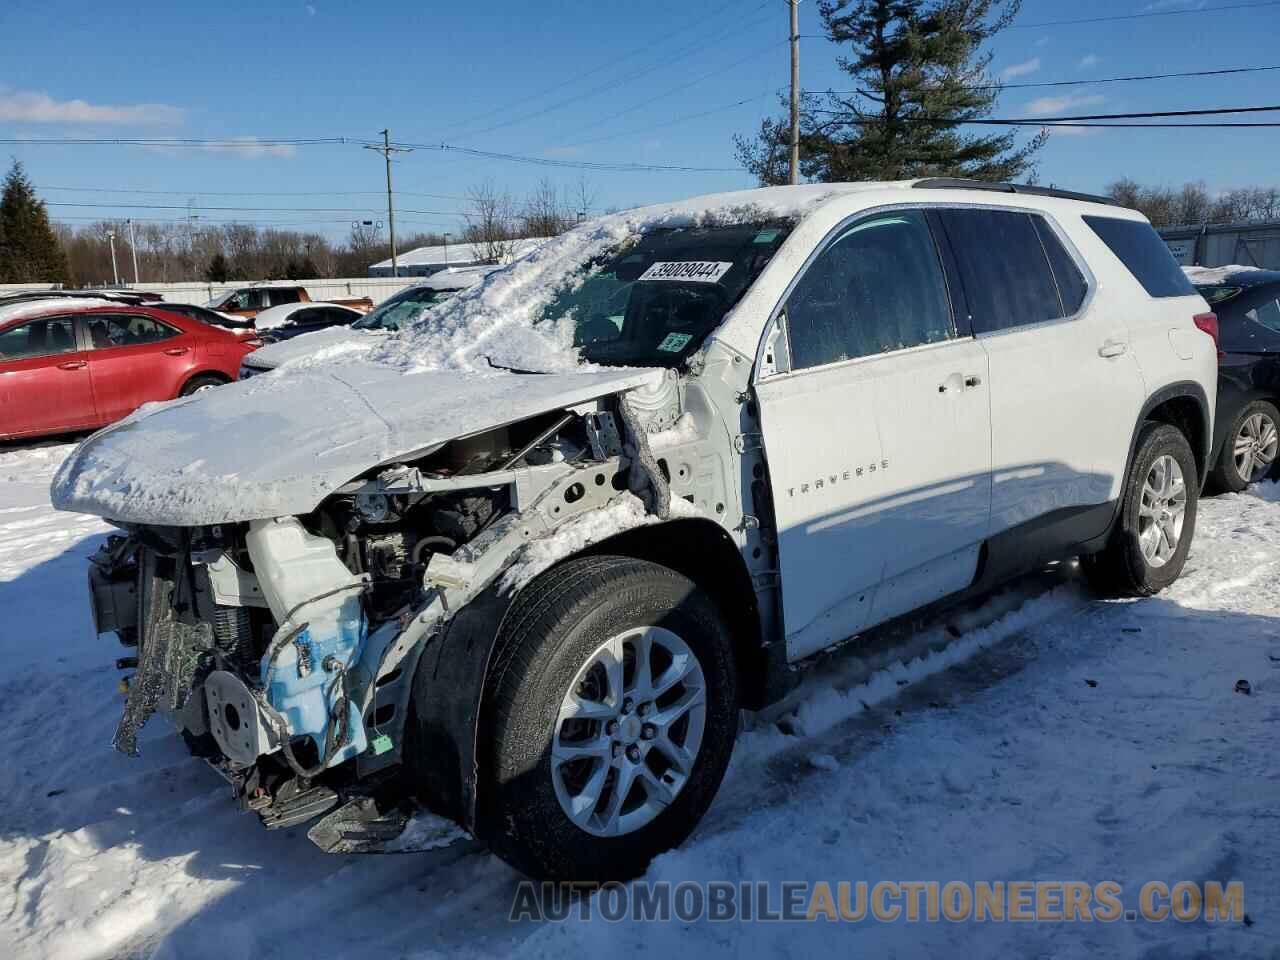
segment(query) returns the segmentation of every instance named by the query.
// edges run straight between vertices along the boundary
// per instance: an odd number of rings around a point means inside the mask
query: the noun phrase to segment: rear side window
[[[1042,217],[1033,215],[1032,219],[1050,264],[1057,285],[1063,308],[1064,315],[1069,316],[1075,314],[1083,304],[1087,290],[1087,283],[1079,268],[1050,226]]]
[[[997,331],[1059,318],[1065,315],[1054,276],[1032,217],[1022,212],[969,209],[939,211],[960,269],[975,334]]]
[[[86,321],[94,350],[125,346],[138,346],[169,339],[179,335],[179,331],[153,318],[135,315],[90,315]]]
[[[847,228],[819,254],[796,284],[787,300],[788,333],[794,369],[803,369],[954,338],[956,334],[944,278],[933,236],[923,215],[913,210],[871,217]]]
[[[1104,242],[1152,297],[1179,297],[1195,294],[1195,289],[1174,259],[1167,246],[1148,222],[1084,215],[1083,219]]]
[[[301,302],[299,292],[296,288],[270,288],[267,292],[271,306]]]

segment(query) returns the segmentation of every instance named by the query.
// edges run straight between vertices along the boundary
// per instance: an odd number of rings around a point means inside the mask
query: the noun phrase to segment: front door
[[[95,426],[97,422],[86,354],[78,349],[72,317],[57,317],[32,320],[12,325],[0,331],[0,437],[28,436],[76,430]]]
[[[882,621],[963,588],[973,580],[990,509],[990,447],[986,353],[956,324],[935,238],[923,213],[909,210],[872,214],[838,229],[797,280],[784,305],[785,350],[779,349],[785,371],[759,375],[756,385],[778,529],[782,593],[789,659],[798,659]]]

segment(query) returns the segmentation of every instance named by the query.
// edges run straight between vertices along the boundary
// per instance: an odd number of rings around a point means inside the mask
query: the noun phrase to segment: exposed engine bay
[[[243,805],[258,812],[268,827],[290,826],[334,810],[310,835],[326,850],[355,851],[397,833],[405,818],[404,791],[396,788],[416,659],[435,629],[496,575],[525,544],[630,489],[662,516],[668,508],[668,470],[649,452],[646,433],[669,428],[681,411],[673,377],[634,406],[616,398],[549,413],[444,444],[417,460],[379,468],[343,486],[307,515],[198,527],[128,525],[93,558],[90,577],[96,626],[138,650],[119,664],[134,673],[122,683],[127,702],[113,742],[123,753],[137,754],[139,730],[155,712],[169,713],[194,754],[204,757],[232,782]]]

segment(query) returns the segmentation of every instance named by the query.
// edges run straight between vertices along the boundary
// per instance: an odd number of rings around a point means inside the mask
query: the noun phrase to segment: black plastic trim
[[[975,180],[966,178],[942,177],[921,179],[911,185],[914,189],[968,189],[981,191],[1053,197],[1114,206],[1120,205],[1110,197],[1035,185]]]

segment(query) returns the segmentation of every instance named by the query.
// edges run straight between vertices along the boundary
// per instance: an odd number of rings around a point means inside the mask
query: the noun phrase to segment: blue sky
[[[353,144],[265,148],[248,138],[375,137],[384,126],[401,142],[440,143],[564,160],[617,161],[732,168],[732,134],[752,131],[788,83],[785,0],[649,0],[645,3],[530,2],[258,2],[105,4],[59,0],[5,0],[0,5],[0,137],[245,137],[243,144],[218,150],[93,146],[4,146],[25,163],[55,218],[81,224],[97,217],[177,218],[191,201],[202,222],[236,219],[312,227],[342,237],[353,219],[385,219],[382,158]],[[1041,21],[1219,6],[1241,0],[1026,0],[1017,24],[993,41],[993,73],[1021,83],[1279,64],[1280,5],[1041,29]],[[1042,181],[1094,191],[1125,173],[1151,183],[1204,179],[1212,189],[1277,181],[1280,129],[1220,131],[1114,130],[1055,136],[1041,154]],[[467,188],[487,178],[521,198],[544,176],[568,191],[585,175],[598,207],[624,206],[752,185],[741,172],[578,172],[422,150],[396,158],[399,231],[458,228]],[[997,116],[1183,109],[1280,103],[1279,71],[1239,76],[1004,92]],[[805,89],[848,88],[833,47],[818,38],[802,40],[802,78]],[[815,0],[802,0],[801,34],[821,33]],[[703,111],[716,111],[690,122],[667,123]]]

